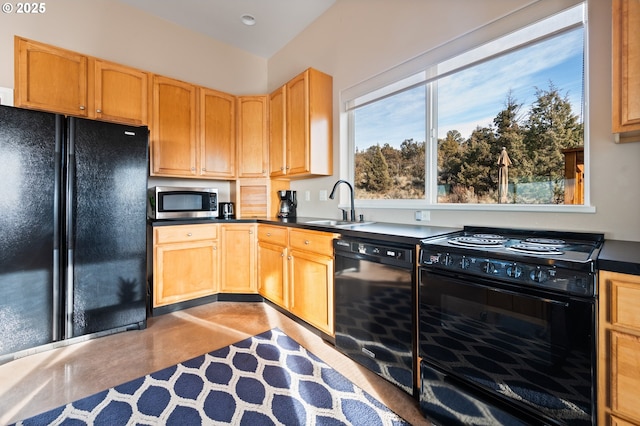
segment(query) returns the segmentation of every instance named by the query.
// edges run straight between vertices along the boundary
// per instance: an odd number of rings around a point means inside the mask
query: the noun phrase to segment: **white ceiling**
[[[337,0],[170,0],[119,0],[124,3],[189,29],[203,34],[219,41],[236,47],[261,57],[269,58],[284,46],[330,7]],[[255,16],[255,25],[247,26],[242,23],[241,17],[246,14]]]

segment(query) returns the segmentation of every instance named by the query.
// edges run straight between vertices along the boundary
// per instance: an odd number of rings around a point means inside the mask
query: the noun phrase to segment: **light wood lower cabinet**
[[[218,289],[219,256],[217,235],[218,225],[214,224],[203,224],[201,225],[182,225],[155,227],[153,231],[153,307],[159,307],[211,295],[217,293]]]
[[[286,309],[288,305],[286,286],[287,287],[288,230],[286,227],[262,225],[259,225],[258,234],[258,291],[263,297]]]
[[[290,253],[289,264],[289,270],[290,312],[319,329],[330,335],[334,335],[333,302],[333,256],[324,255],[292,249]]]
[[[256,264],[257,250],[256,252],[257,241],[256,234],[257,224],[253,223],[232,223],[221,225],[221,246],[223,247],[221,271],[221,285],[220,289],[222,293],[240,293],[245,294],[257,293],[257,277]]]
[[[153,228],[153,308],[161,307],[219,293],[232,294],[259,294],[330,336],[334,335],[333,307],[334,303],[334,277],[333,240],[337,234],[271,225],[250,223],[210,224],[159,226]]]
[[[601,271],[599,275],[600,299],[599,303],[598,394],[598,424],[607,426],[640,425],[640,406],[637,402],[640,398],[640,308],[640,276]]]
[[[333,240],[337,235],[330,233],[264,225],[260,225],[258,254],[259,262],[259,292],[264,297],[281,306],[296,316],[329,335],[334,335],[333,303]]]

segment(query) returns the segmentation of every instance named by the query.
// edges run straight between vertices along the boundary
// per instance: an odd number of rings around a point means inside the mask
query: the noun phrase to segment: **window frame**
[[[403,90],[419,83],[420,78],[427,81],[426,86],[428,110],[425,119],[425,150],[426,171],[425,180],[425,198],[407,200],[355,199],[356,206],[360,208],[394,209],[445,210],[552,212],[575,213],[595,213],[595,207],[591,203],[591,171],[589,133],[589,108],[588,7],[588,0],[561,0],[554,2],[536,2],[475,30],[467,33],[401,64],[340,92],[340,120],[342,124],[341,140],[348,142],[342,145],[341,153],[345,154],[347,161],[346,168],[341,166],[341,176],[346,176],[352,183],[355,175],[355,138],[354,117],[357,99],[361,102],[358,106],[362,106],[374,99],[390,95],[398,91],[398,83],[406,79]],[[427,82],[434,77],[428,77],[439,64],[460,56],[474,49],[487,44],[580,4],[584,4],[584,44],[583,111],[585,172],[584,183],[584,205],[548,204],[495,204],[437,203],[437,158],[438,142],[437,127],[433,125],[437,120],[437,102],[433,102],[437,89]]]

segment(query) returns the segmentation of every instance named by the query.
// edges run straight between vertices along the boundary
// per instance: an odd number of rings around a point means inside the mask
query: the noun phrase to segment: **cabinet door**
[[[90,112],[90,117],[108,121],[137,125],[148,125],[148,73],[128,67],[96,59],[92,61],[94,76],[93,80],[95,105]]]
[[[151,130],[151,147],[152,175],[159,176],[181,176],[192,177],[197,176],[196,165],[196,90],[195,86],[179,81],[160,76],[154,76],[153,91],[153,113]]]
[[[199,92],[200,167],[200,176],[233,179],[236,175],[236,147],[235,128],[236,124],[235,111],[235,97],[225,93],[200,87]]]
[[[87,57],[70,51],[16,37],[15,42],[15,106],[37,109],[83,117],[87,117]]]
[[[221,293],[257,293],[256,248],[257,243],[256,236],[256,224],[223,224],[221,228],[222,264],[221,271]]]
[[[640,303],[640,276],[606,271],[599,271],[599,290],[598,357],[598,424],[627,424],[621,419],[625,419],[634,424],[640,424],[640,408],[637,403],[640,392],[640,315],[637,308]]]
[[[267,176],[268,161],[268,119],[267,96],[245,96],[238,98],[238,139],[239,177],[252,178],[259,178]]]
[[[611,331],[610,338],[610,359],[611,364],[610,368],[611,406],[613,412],[630,417],[640,422],[640,407],[637,402],[640,395],[640,336],[632,335],[620,332]]]
[[[286,103],[286,86],[283,86],[270,94],[269,107],[269,129],[270,135],[269,140],[270,176],[274,177],[283,176],[287,174],[286,141],[286,127],[285,123]]]
[[[287,83],[286,96],[287,101],[286,110],[286,135],[287,157],[287,174],[305,174],[310,172],[309,161],[309,112],[308,72],[304,72]]]
[[[640,39],[637,32],[640,27],[640,2],[636,0],[613,0],[613,101],[613,133],[633,132],[632,141],[640,140]],[[620,141],[626,141],[624,137],[620,137]]]
[[[289,308],[290,312],[329,335],[334,335],[333,300],[333,258],[312,253],[291,249],[289,260]]]
[[[153,306],[157,307],[215,294],[217,290],[218,255],[217,242],[213,240],[157,245],[154,249],[154,273]]]
[[[258,290],[261,295],[282,307],[287,308],[286,291],[286,282],[287,248],[282,246],[272,244],[262,241],[258,241]]]

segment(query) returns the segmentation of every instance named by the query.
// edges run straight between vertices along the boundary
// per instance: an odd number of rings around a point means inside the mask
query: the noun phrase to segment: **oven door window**
[[[553,418],[561,417],[575,424],[591,424],[593,371],[595,310],[593,302],[543,294],[529,294],[506,287],[501,288],[494,283],[474,278],[466,280],[442,275],[421,269],[419,338],[420,356],[425,360],[462,379],[504,398],[546,414]]]

